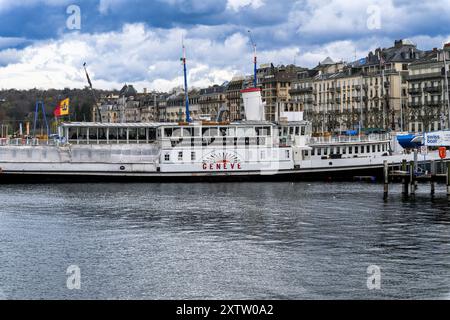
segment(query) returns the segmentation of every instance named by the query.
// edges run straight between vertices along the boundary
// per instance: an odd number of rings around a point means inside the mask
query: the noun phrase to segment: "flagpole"
[[[182,60],[183,62],[184,76],[185,96],[186,117],[186,122],[191,122],[189,106],[189,99],[188,88],[187,75],[186,56],[186,50],[184,44],[185,43],[182,44],[183,50],[183,56]]]

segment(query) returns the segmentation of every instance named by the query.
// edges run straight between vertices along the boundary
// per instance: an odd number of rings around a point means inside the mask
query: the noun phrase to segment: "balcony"
[[[303,88],[295,88],[290,90],[289,93],[292,94],[297,94],[308,93],[312,93],[313,91],[313,87],[307,87]]]
[[[314,99],[312,98],[307,98],[306,101],[306,103],[310,104],[314,103]]]
[[[421,95],[422,92],[420,88],[410,88],[409,90],[408,88],[408,93],[411,95]]]
[[[432,93],[440,93],[442,91],[442,87],[438,86],[428,86],[430,87],[425,87],[424,90],[425,92]]]

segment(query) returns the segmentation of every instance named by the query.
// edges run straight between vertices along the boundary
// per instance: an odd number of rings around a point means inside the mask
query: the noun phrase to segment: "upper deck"
[[[190,146],[208,146],[212,144],[227,145],[263,145],[268,146],[289,145],[303,138],[303,143],[308,142],[311,132],[309,122],[304,121],[280,123],[274,123],[263,121],[245,121],[247,122],[224,123],[214,123],[210,122],[204,123],[88,123],[82,122],[64,123],[60,126],[59,135],[65,143],[76,145],[85,144],[147,144],[160,143],[163,147]]]

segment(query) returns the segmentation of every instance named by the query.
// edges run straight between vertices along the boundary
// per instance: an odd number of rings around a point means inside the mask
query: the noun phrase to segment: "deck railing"
[[[0,146],[51,146],[59,144],[56,140],[39,139],[35,138],[31,139],[19,138],[0,138]]]
[[[341,135],[337,136],[319,137],[312,137],[309,144],[328,144],[335,143],[368,142],[374,142],[387,141],[391,140],[390,134],[369,134],[371,135],[351,136],[347,136]]]

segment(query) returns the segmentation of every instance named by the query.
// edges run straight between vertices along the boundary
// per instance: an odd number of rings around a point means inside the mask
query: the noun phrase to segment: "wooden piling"
[[[431,161],[431,166],[430,170],[431,172],[430,183],[431,191],[430,191],[432,196],[436,195],[435,194],[435,188],[436,170],[436,165],[435,161]]]
[[[402,181],[403,190],[402,192],[403,196],[408,196],[408,186],[407,179],[404,177],[403,176]],[[407,161],[405,158],[402,162],[402,167],[401,167],[402,172],[407,172]]]
[[[386,200],[388,199],[389,185],[389,168],[388,161],[386,160],[384,160],[384,200]]]
[[[409,167],[410,173],[409,171],[410,177],[409,185],[410,187],[410,192],[411,196],[415,196],[416,191],[415,182],[415,178],[414,180],[415,174],[415,165],[414,161],[410,161],[410,169]]]
[[[447,196],[450,197],[450,162],[447,162],[447,177],[446,181],[447,187]]]

